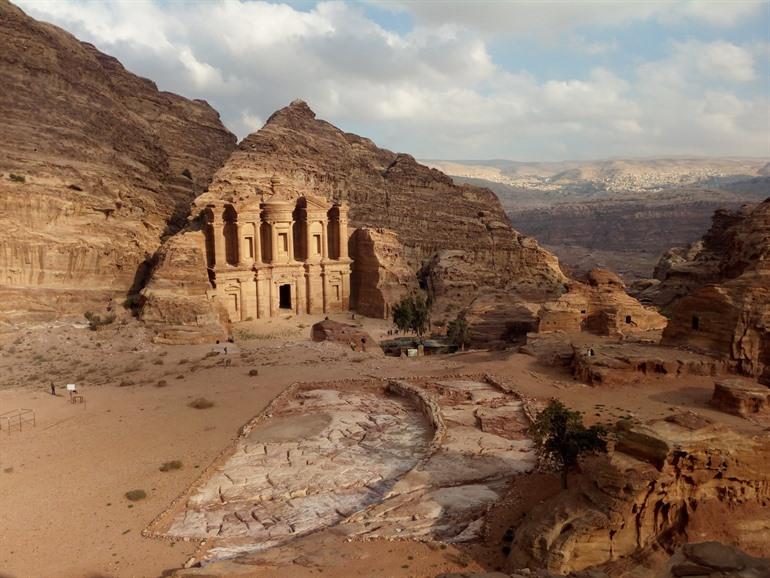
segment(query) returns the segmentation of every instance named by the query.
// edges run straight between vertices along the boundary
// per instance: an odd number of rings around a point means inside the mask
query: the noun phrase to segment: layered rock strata
[[[567,286],[567,292],[554,302],[546,303],[538,313],[538,332],[557,331],[572,332],[587,331],[602,335],[623,336],[631,336],[664,329],[667,322],[665,318],[653,308],[644,306],[626,293],[625,286],[621,279],[612,272],[599,269],[594,269],[588,273],[586,283],[570,282]]]
[[[513,303],[525,300],[541,302],[560,293],[566,280],[555,257],[512,229],[495,195],[487,189],[455,184],[448,176],[417,163],[410,155],[398,154],[376,147],[370,140],[345,132],[317,118],[305,102],[297,101],[271,115],[263,128],[245,138],[217,174],[207,192],[196,199],[192,211],[195,216],[211,206],[237,205],[256,201],[271,203],[313,196],[349,206],[349,229],[366,228],[364,232],[354,234],[349,246],[353,264],[350,307],[380,317],[388,316],[390,306],[417,284],[419,271],[422,285],[437,299],[465,305],[489,288],[500,290],[500,298]]]
[[[157,525],[169,537],[210,539],[206,562],[238,555],[248,565],[248,555],[332,525],[347,536],[361,538],[408,538],[462,541],[478,538],[487,508],[505,494],[512,474],[531,470],[535,463],[533,447],[525,432],[529,424],[520,400],[485,380],[456,378],[404,382],[357,381],[343,384],[301,384],[271,404],[264,414],[246,427],[231,452],[186,497],[181,511],[172,512],[168,521],[158,520]]]
[[[754,555],[769,555],[770,531],[766,523],[770,507],[770,473],[766,466],[770,451],[767,436],[751,438],[738,434],[691,414],[682,414],[640,425],[620,429],[615,451],[611,455],[587,460],[584,465],[585,474],[574,487],[532,510],[523,523],[516,528],[510,559],[511,568],[533,566],[564,573],[610,562],[655,547],[673,550],[677,543],[686,541],[688,532],[695,532],[703,539],[730,541]]]
[[[119,62],[54,26],[36,21],[5,0],[0,0],[0,169],[0,318],[48,318],[102,304],[111,296],[124,295],[143,281],[143,264],[155,253],[163,235],[176,230],[184,223],[190,201],[206,189],[212,176],[235,146],[235,137],[224,128],[216,111],[204,102],[159,91],[153,82],[128,73]]]
[[[710,404],[722,411],[743,417],[749,417],[759,415],[770,418],[770,388],[762,385],[746,381],[734,379],[716,381],[712,398]]]
[[[666,256],[659,266],[660,284],[647,291],[668,306],[671,320],[664,332],[662,342],[668,345],[681,346],[713,353],[731,361],[739,372],[770,385],[770,255],[770,199],[736,213],[717,212],[712,228],[699,246],[688,251],[676,253],[676,259]]]

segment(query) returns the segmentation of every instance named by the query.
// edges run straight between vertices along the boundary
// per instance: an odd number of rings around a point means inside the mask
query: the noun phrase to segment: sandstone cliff
[[[388,306],[417,285],[418,274],[424,288],[432,291],[437,300],[468,305],[478,293],[491,289],[501,292],[503,300],[530,300],[541,302],[560,293],[566,280],[554,256],[512,229],[495,195],[487,189],[455,184],[445,174],[418,164],[411,156],[380,149],[370,140],[340,130],[325,121],[319,120],[305,102],[296,101],[273,114],[262,129],[244,139],[222,168],[216,174],[207,192],[194,200],[193,217],[211,203],[255,198],[264,200],[293,199],[306,195],[322,196],[331,201],[341,201],[349,204],[350,229],[367,228],[352,237],[350,253],[354,258],[351,307],[369,315],[388,316]]]
[[[512,569],[532,565],[559,572],[567,572],[605,563],[658,547],[671,550],[690,536],[730,542],[755,555],[769,555],[770,533],[766,523],[770,502],[770,476],[766,464],[770,456],[767,437],[747,438],[688,413],[643,425],[628,427],[619,432],[615,451],[612,455],[594,458],[585,465],[586,474],[573,488],[534,508],[515,532],[510,562]]]
[[[770,384],[770,199],[757,205],[746,207],[736,213],[721,211],[716,213],[712,227],[702,241],[686,250],[673,250],[663,257],[656,270],[661,282],[644,293],[669,309],[671,320],[663,335],[663,344],[683,346],[714,353],[732,361],[738,371]]]
[[[153,82],[128,73],[119,62],[56,27],[33,20],[5,0],[0,0],[0,233],[0,318],[49,317],[66,312],[80,313],[112,296],[124,295],[141,280],[143,263],[155,253],[162,236],[182,226],[192,199],[206,189],[213,174],[235,146],[235,137],[222,126],[218,113],[207,104],[159,91]]]

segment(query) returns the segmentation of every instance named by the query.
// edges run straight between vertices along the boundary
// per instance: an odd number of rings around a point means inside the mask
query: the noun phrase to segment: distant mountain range
[[[597,266],[609,267],[620,272],[628,280],[650,276],[659,255],[670,247],[689,243],[697,239],[708,229],[713,212],[719,208],[735,208],[743,204],[759,202],[770,196],[770,162],[763,158],[676,158],[616,159],[599,161],[521,162],[503,160],[471,161],[427,160],[423,162],[451,175],[458,181],[489,187],[498,195],[515,228],[535,238],[556,253],[568,268],[582,270]]]

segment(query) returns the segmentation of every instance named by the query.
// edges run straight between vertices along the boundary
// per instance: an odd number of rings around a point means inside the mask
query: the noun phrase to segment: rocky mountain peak
[[[298,128],[307,123],[314,121],[316,117],[315,113],[304,100],[299,99],[295,99],[288,105],[274,112],[268,119],[266,125],[281,125],[293,128]]]

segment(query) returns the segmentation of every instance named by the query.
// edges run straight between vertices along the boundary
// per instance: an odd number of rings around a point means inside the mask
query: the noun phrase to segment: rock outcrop
[[[675,553],[669,561],[666,568],[659,578],[678,578],[686,576],[696,578],[700,577],[719,578],[759,578],[770,575],[770,560],[753,557],[732,546],[712,541],[686,544]]]
[[[649,290],[651,295],[670,310],[670,321],[663,335],[663,344],[683,346],[716,354],[731,361],[739,372],[757,378],[764,383],[770,384],[770,264],[770,199],[752,207],[747,207],[737,213],[719,212],[714,216],[714,224],[699,247],[686,252],[669,253],[657,268],[662,279],[659,285]]]
[[[362,227],[354,231],[350,238],[349,253],[355,264],[351,277],[351,303],[355,304],[357,312],[368,317],[381,318],[389,318],[391,314],[390,308],[392,303],[397,303],[406,295],[418,289],[417,281],[404,256],[404,251],[395,232],[388,229],[377,229]]]
[[[761,414],[765,416],[770,416],[770,388],[751,382],[734,379],[716,381],[711,404],[722,411],[743,417],[749,417],[755,414]]]
[[[351,247],[351,256],[360,255],[360,272],[354,258],[353,277],[357,277],[351,308],[381,316],[387,315],[388,307],[416,282],[419,271],[423,285],[438,300],[466,304],[487,288],[499,289],[508,301],[534,300],[540,303],[561,293],[566,279],[555,257],[512,229],[495,195],[487,189],[455,184],[445,174],[417,163],[411,156],[380,149],[368,139],[344,132],[317,118],[305,102],[295,101],[272,115],[263,128],[244,139],[222,168],[216,174],[206,193],[194,200],[193,215],[197,215],[208,206],[254,199],[270,201],[295,199],[307,195],[323,197],[332,202],[345,202],[349,207],[350,230],[367,227],[368,232],[355,234],[352,243],[363,242],[362,248]]]
[[[0,0],[0,253],[0,319],[48,318],[64,313],[80,312],[139,287],[145,274],[144,265],[158,247],[162,237],[183,225],[191,200],[206,189],[213,174],[235,147],[235,137],[222,126],[218,113],[206,103],[159,91],[153,82],[127,72],[118,61],[56,27],[36,21],[5,0]]]
[[[680,414],[639,426],[627,426],[620,429],[613,454],[588,459],[584,464],[584,474],[571,489],[534,508],[516,529],[510,559],[511,569],[532,566],[563,573],[602,564],[658,546],[671,551],[689,535],[730,542],[755,555],[769,555],[770,531],[766,523],[770,505],[770,472],[766,466],[770,453],[767,435],[750,438],[713,424],[693,414]]]
[[[311,329],[311,339],[316,342],[321,342],[325,341],[340,344],[350,348],[352,351],[365,352],[382,353],[382,349],[370,335],[358,326],[349,324],[342,323],[332,320],[327,319],[313,325]]]
[[[574,332],[588,331],[602,335],[623,336],[637,335],[650,331],[661,330],[666,326],[667,320],[653,308],[643,306],[637,300],[626,293],[624,284],[618,276],[611,272],[599,269],[594,269],[588,273],[586,283],[570,282],[567,286],[567,292],[556,301],[545,304],[538,313],[539,322],[538,332],[555,331]]]

